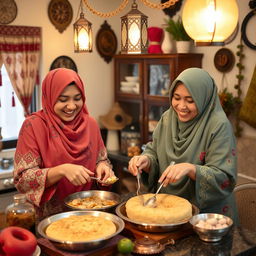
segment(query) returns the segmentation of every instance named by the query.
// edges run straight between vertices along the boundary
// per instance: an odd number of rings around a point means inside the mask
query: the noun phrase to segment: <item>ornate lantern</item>
[[[88,21],[88,20],[84,18],[84,14],[82,6],[82,0],[80,3],[81,14],[80,12],[80,18],[73,24],[74,28],[74,51],[77,53],[88,52],[92,52],[92,23]]]
[[[138,5],[137,5],[135,0],[134,0],[131,11],[124,16],[121,17],[121,53],[126,54],[134,54],[147,53],[148,40],[147,35],[147,19],[148,17],[142,13],[137,9]]]

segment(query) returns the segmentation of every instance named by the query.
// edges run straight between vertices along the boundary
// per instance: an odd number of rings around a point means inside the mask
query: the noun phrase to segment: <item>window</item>
[[[3,147],[4,149],[8,148],[12,148],[16,146],[18,135],[22,124],[25,119],[24,114],[23,107],[21,104],[14,91],[6,69],[3,64],[1,68],[2,82],[2,86],[0,86],[0,100],[1,104],[0,111],[0,127],[2,127]],[[37,92],[35,91],[33,95],[33,101],[32,99],[31,110],[32,112],[36,110],[36,96]],[[12,106],[12,95],[14,95],[15,107]]]

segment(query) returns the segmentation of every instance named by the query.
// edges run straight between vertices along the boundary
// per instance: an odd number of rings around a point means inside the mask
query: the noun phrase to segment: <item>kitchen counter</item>
[[[247,230],[238,228],[234,228],[231,233],[224,238],[219,242],[212,243],[206,242],[201,241],[195,233],[177,241],[176,239],[175,245],[168,245],[162,253],[153,255],[166,256],[256,256],[256,232],[251,232]],[[57,250],[46,240],[41,247],[42,252],[42,256],[82,256],[86,255],[95,256],[102,256],[100,255],[109,256],[118,256],[115,244],[114,246],[111,239],[111,245],[89,252],[66,252],[61,250]],[[124,236],[129,237],[125,232]],[[138,255],[133,253],[129,255]],[[44,246],[48,243],[47,247]]]
[[[168,246],[162,254],[159,255],[170,256],[174,255],[181,256],[251,256],[249,255],[256,256],[256,232],[251,232],[251,231],[235,227],[229,235],[228,235],[219,242],[212,243],[201,241],[197,235],[195,234],[189,236],[176,242],[176,244],[172,246]]]
[[[156,255],[163,256],[256,256],[256,232],[247,230],[242,228],[234,227],[228,235],[223,238],[220,242],[213,243],[201,241],[196,233],[189,227],[179,231],[174,231],[167,233],[168,238],[170,235],[175,241],[175,245],[168,245],[163,252]],[[79,256],[83,255],[104,256],[113,256],[118,255],[116,245],[117,241],[117,237],[115,237],[104,248],[100,248],[93,252],[94,253],[88,252],[81,253],[77,252],[69,252],[58,250],[56,251],[55,247],[47,240],[40,243],[41,237],[38,241],[42,252],[41,256]],[[152,233],[150,234],[145,232],[132,230],[127,223],[125,229],[117,236],[128,237],[132,239],[138,239],[147,235],[151,238],[157,240],[163,238],[161,233]],[[0,215],[0,229],[5,226],[5,219],[3,211]],[[128,199],[131,195],[130,193],[123,196],[123,200]]]

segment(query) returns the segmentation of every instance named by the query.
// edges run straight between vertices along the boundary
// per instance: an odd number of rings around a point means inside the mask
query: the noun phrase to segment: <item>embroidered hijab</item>
[[[82,165],[91,171],[95,171],[97,161],[102,152],[106,152],[96,121],[89,116],[85,101],[84,85],[78,74],[70,69],[61,68],[52,70],[48,73],[43,82],[42,89],[42,105],[43,109],[33,114],[26,119],[21,129],[15,156],[15,168],[14,173],[15,181],[19,190],[27,194],[28,198],[36,204],[47,201],[55,194],[58,199],[62,199],[69,194],[83,190],[89,190],[93,184],[88,183],[83,186],[73,186],[66,178],[62,178],[56,185],[45,189],[45,182],[48,169],[64,163],[70,163]],[[66,86],[74,82],[82,94],[84,106],[74,119],[70,122],[64,122],[54,113],[54,106],[59,96]]]
[[[157,181],[172,160],[178,163],[192,163],[196,165],[196,181],[191,180],[188,176],[184,176],[183,178],[161,190],[164,193],[175,194],[186,198],[205,211],[212,210],[216,212],[222,212],[221,208],[226,204],[231,208],[233,207],[228,198],[229,198],[236,182],[236,144],[233,132],[232,127],[223,110],[220,103],[215,82],[207,72],[199,68],[189,68],[182,72],[173,82],[170,88],[170,102],[176,85],[179,82],[183,83],[191,95],[197,107],[198,115],[193,119],[187,122],[181,122],[178,117],[174,109],[171,107],[163,114],[153,134],[153,142],[148,143],[143,153],[151,158],[151,169],[149,175],[144,173],[144,181],[150,190],[155,190],[158,185]]]

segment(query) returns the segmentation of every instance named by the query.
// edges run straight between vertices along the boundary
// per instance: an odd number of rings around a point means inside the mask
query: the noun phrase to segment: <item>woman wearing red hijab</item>
[[[103,181],[114,175],[112,168],[107,157],[107,152],[101,137],[99,128],[95,120],[89,115],[85,102],[84,84],[78,74],[72,70],[63,68],[59,68],[49,72],[43,81],[42,90],[42,105],[43,109],[27,117],[22,126],[19,136],[15,155],[14,172],[14,182],[18,191],[26,194],[28,200],[35,205],[40,215],[44,216],[61,211],[62,201],[67,195],[75,192],[92,189],[93,182],[89,176],[94,176],[99,177]]]

